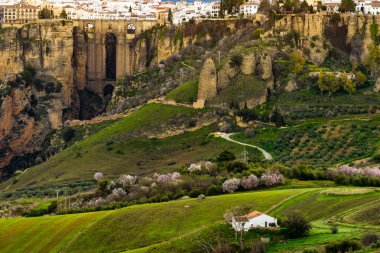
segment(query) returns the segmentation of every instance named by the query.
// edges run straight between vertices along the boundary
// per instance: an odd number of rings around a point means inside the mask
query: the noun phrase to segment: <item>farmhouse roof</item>
[[[248,221],[252,219],[260,216],[264,214],[258,211],[253,211],[245,215],[237,217],[236,218],[237,221]]]

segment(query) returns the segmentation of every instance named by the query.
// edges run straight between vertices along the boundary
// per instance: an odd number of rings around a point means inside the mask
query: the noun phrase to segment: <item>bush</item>
[[[369,246],[377,243],[380,239],[380,237],[378,235],[374,234],[367,234],[363,236],[361,240],[362,245],[367,246]]]
[[[212,196],[220,194],[223,191],[220,188],[215,185],[210,185],[207,190],[207,196]]]
[[[305,253],[319,253],[319,251],[317,249],[313,248],[308,248],[310,249],[306,249],[302,252]]]
[[[236,156],[231,152],[227,150],[226,150],[222,152],[218,155],[217,160],[219,162],[225,162],[232,161],[236,159]]]
[[[243,61],[243,57],[239,54],[236,54],[232,56],[231,59],[230,63],[231,67],[239,67],[241,66]]]
[[[264,31],[264,30],[260,28],[257,29],[252,32],[252,39],[259,39],[262,33],[263,35]]]
[[[234,162],[229,162],[227,166],[228,167],[226,167],[229,172],[240,173],[244,171],[248,170],[248,168],[244,163],[237,161],[232,161]]]
[[[44,90],[44,85],[42,80],[40,79],[35,79],[34,81],[34,85],[37,91],[40,92]]]
[[[74,129],[70,127],[65,127],[67,128],[64,128],[62,132],[62,136],[64,140],[66,143],[70,141],[75,135],[75,131]]]
[[[337,234],[338,232],[338,227],[335,225],[334,225],[330,227],[330,229],[332,233],[333,234]]]
[[[55,84],[52,82],[48,82],[45,87],[45,91],[48,95],[55,92]]]
[[[355,251],[361,249],[361,246],[359,242],[354,240],[348,239],[345,240],[336,242],[329,243],[329,244],[325,246],[325,252],[328,253],[342,253]]]
[[[200,189],[194,189],[190,191],[189,196],[189,197],[194,198],[196,198],[203,193],[202,192]]]
[[[307,221],[305,217],[298,213],[293,213],[289,215],[284,223],[285,227],[286,227],[287,235],[291,238],[297,238],[302,237],[308,235],[309,232],[312,226],[311,225],[309,221]]]

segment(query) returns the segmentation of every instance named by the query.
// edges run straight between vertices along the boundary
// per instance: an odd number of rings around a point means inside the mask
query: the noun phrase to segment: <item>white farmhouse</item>
[[[277,219],[262,213],[258,211],[253,211],[243,216],[235,217],[232,218],[232,222],[231,224],[234,230],[239,232],[243,230],[247,231],[252,228],[263,228],[274,227],[278,227],[277,223]]]

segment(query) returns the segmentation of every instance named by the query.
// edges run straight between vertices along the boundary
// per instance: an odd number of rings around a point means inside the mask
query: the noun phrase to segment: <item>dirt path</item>
[[[215,133],[215,135],[224,139],[228,141],[236,143],[240,145],[245,146],[251,147],[259,150],[264,156],[266,160],[271,160],[273,159],[272,155],[265,150],[257,146],[249,144],[236,141],[230,138],[234,133]]]

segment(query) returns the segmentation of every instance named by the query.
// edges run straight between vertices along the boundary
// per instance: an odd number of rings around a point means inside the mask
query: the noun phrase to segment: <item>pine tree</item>
[[[169,8],[168,15],[168,20],[170,24],[173,24],[173,17],[172,10],[173,9]]]

